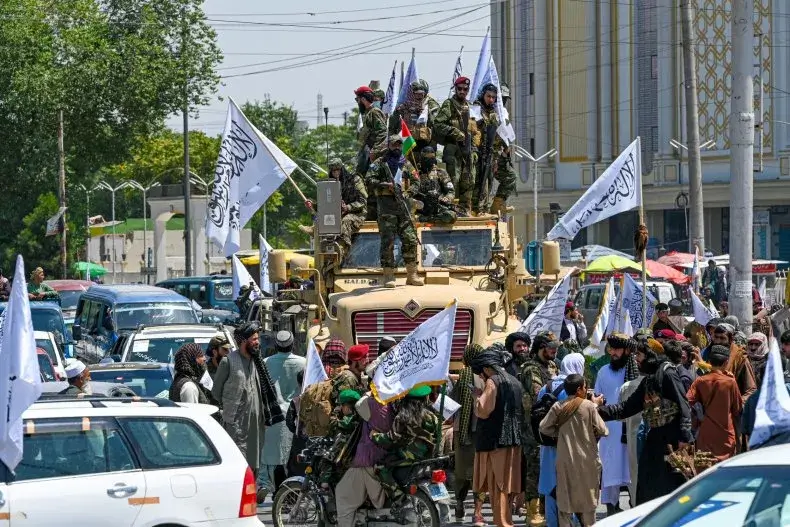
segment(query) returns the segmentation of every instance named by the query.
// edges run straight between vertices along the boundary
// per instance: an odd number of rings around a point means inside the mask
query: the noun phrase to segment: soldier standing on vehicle
[[[361,86],[354,92],[362,120],[362,127],[358,133],[359,152],[357,158],[357,164],[355,173],[364,179],[368,172],[371,162],[385,152],[386,148],[387,126],[386,118],[381,109],[374,105],[375,95],[372,89],[367,86]],[[367,219],[373,221],[376,217],[376,201],[368,199]],[[366,181],[368,197],[375,196],[373,189]]]
[[[508,146],[504,144],[500,137],[497,138],[501,144],[501,150],[498,150],[495,177],[499,184],[497,191],[491,206],[490,213],[503,216],[506,210],[508,197],[516,190],[516,175],[512,161],[511,152]],[[501,83],[501,94],[503,106],[507,108],[510,98],[510,93],[509,86],[505,83]]]
[[[411,183],[413,190],[419,183],[416,170],[402,155],[402,138],[398,135],[391,135],[389,142],[389,149],[385,155],[377,159],[371,164],[368,179],[369,186],[374,189],[377,200],[378,214],[378,226],[381,239],[380,248],[380,259],[383,270],[383,286],[389,288],[394,288],[396,284],[394,273],[396,265],[394,253],[395,237],[399,237],[402,245],[402,256],[407,268],[407,285],[423,286],[423,282],[417,274],[417,235],[411,215],[411,209],[405,197],[401,183]]]
[[[475,161],[476,149],[480,142],[480,138],[475,121],[470,118],[470,106],[467,99],[470,83],[468,77],[459,77],[454,84],[454,95],[443,103],[436,117],[434,124],[434,130],[438,142],[444,145],[443,161],[454,185],[458,188],[459,208],[468,213],[471,209],[473,192],[475,180]]]
[[[415,198],[422,203],[419,220],[423,222],[450,224],[455,222],[457,218],[456,214],[452,207],[454,196],[454,187],[451,179],[446,170],[437,166],[435,149],[429,145],[422,149],[420,169],[419,186]]]
[[[433,146],[435,151],[436,141],[433,132],[434,120],[440,108],[439,104],[429,93],[429,84],[421,78],[412,82],[410,86],[411,90],[408,100],[396,108],[389,120],[389,134],[399,133],[401,129],[400,119],[404,119],[416,143],[415,151],[420,152],[426,146]]]

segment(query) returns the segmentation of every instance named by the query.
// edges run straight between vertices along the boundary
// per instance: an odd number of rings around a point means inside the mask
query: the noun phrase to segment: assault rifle
[[[402,208],[405,213],[412,228],[414,229],[415,227],[410,207],[403,193],[402,187],[396,183],[393,175],[388,165],[384,163],[384,167],[390,177],[393,187],[393,193],[398,203]]]
[[[461,113],[462,130],[465,136],[462,154],[463,158],[463,162],[461,170],[460,179],[466,181],[471,181],[472,152],[471,135],[469,131],[469,121],[470,117],[468,103]],[[460,181],[453,181],[454,185],[458,186],[460,185]]]
[[[493,152],[493,145],[496,134],[497,126],[493,124],[488,124],[484,130],[485,134],[484,140],[482,145],[476,183],[477,197],[477,204],[479,209],[483,210],[482,204],[487,208],[488,197],[493,184],[493,170],[492,166]]]

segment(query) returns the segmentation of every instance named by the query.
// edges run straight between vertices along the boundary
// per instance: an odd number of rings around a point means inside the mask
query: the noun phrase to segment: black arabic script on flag
[[[231,202],[231,181],[240,177],[248,162],[256,157],[258,153],[256,141],[240,126],[236,120],[232,120],[230,130],[228,130],[223,138],[215,171],[213,190],[208,212],[209,217],[213,224],[221,228],[225,225],[227,216],[227,222],[232,229],[238,230],[239,218],[239,201]]]

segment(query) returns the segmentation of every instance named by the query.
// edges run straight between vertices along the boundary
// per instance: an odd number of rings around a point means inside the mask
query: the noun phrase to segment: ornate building
[[[549,231],[558,213],[569,208],[630,142],[641,136],[645,211],[652,249],[688,250],[687,219],[688,168],[686,152],[671,145],[672,141],[686,143],[680,16],[675,0],[494,0],[491,5],[493,50],[503,78],[511,82],[513,122],[518,144],[537,156],[555,147],[558,155],[538,166],[539,200],[537,219],[533,213],[531,165],[523,159],[517,162],[520,176],[518,195],[511,198],[522,240],[530,241],[536,220],[540,234]],[[754,28],[755,138],[755,256],[790,260],[790,67],[790,3],[786,0],[755,0]],[[698,0],[695,23],[700,133],[701,142],[711,141],[711,147],[702,152],[703,190],[706,246],[716,254],[729,252],[729,141],[731,26],[731,0]],[[639,214],[635,211],[588,228],[577,236],[573,246],[595,243],[629,251]]]

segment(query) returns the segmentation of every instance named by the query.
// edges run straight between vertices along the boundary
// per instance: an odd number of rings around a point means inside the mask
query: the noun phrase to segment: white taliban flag
[[[636,281],[627,273],[625,273],[622,300],[622,306],[621,311],[628,311],[630,316],[630,320],[634,328],[642,328],[647,327],[652,323],[655,312],[655,306],[658,300],[647,290],[646,312],[643,316],[643,289],[641,284]],[[622,324],[617,330],[625,333],[625,328]],[[622,323],[625,323],[624,312],[621,316]]]
[[[37,400],[42,392],[41,380],[24,269],[23,257],[17,256],[12,291],[0,327],[0,395],[0,415],[5,416],[0,421],[0,460],[13,472],[23,457],[23,412]]]
[[[468,97],[469,101],[474,101],[479,94],[479,90],[483,86],[483,82],[489,67],[491,56],[490,28],[489,27],[482,43],[480,53],[477,62],[474,76],[472,80]]]
[[[584,228],[620,213],[628,211],[642,205],[642,183],[640,138],[638,137],[617,158],[558,222],[547,235],[549,241],[561,238],[571,240]]]
[[[541,301],[522,324],[519,331],[529,334],[530,338],[534,339],[537,334],[542,331],[551,331],[559,335],[564,317],[564,310],[567,300],[570,288],[570,281],[572,273],[568,273],[563,280],[557,283],[547,295]]]
[[[765,277],[763,277],[758,288],[758,291],[763,309],[768,307],[767,290],[767,281]]]
[[[411,97],[411,83],[419,79],[415,55],[413,53],[405,76],[400,87],[399,95],[397,101],[397,105],[403,104]]]
[[[232,274],[233,300],[236,300],[240,295],[240,289],[244,286],[252,285],[255,292],[249,297],[254,300],[261,297],[260,290],[247,269],[234,254],[232,257]]]
[[[218,247],[223,249],[226,258],[239,250],[241,230],[266,201],[290,175],[296,168],[296,164],[247,120],[234,101],[230,100],[214,178],[214,184],[207,212],[206,225],[207,236]]]
[[[605,340],[610,319],[616,316],[617,304],[618,297],[615,293],[615,278],[611,277],[604,291],[604,295],[601,302],[601,308],[595,323],[588,347],[584,349],[584,354],[597,357],[602,355],[605,347]]]
[[[314,340],[310,339],[306,355],[306,363],[301,391],[303,392],[310,386],[324,381],[328,379],[327,374],[317,350]]]
[[[260,287],[263,292],[273,295],[274,293],[274,284],[271,283],[269,276],[268,261],[272,248],[264,238],[259,233],[259,256],[260,278]]]
[[[385,354],[375,371],[371,384],[371,389],[376,400],[383,404],[401,398],[410,390],[419,385],[437,385],[444,384],[449,374],[449,367],[457,306],[455,298],[446,308],[421,324]]]
[[[385,99],[382,102],[382,110],[385,115],[389,116],[394,112],[396,100],[396,73],[398,61],[396,60],[394,65],[385,95]]]
[[[756,409],[754,429],[749,439],[749,447],[753,448],[760,445],[778,434],[790,431],[790,397],[785,384],[779,346],[775,338],[770,338],[768,359]]]
[[[711,319],[719,317],[719,313],[710,307],[705,305],[694,291],[690,289],[691,300],[694,318],[697,323],[704,327]]]

